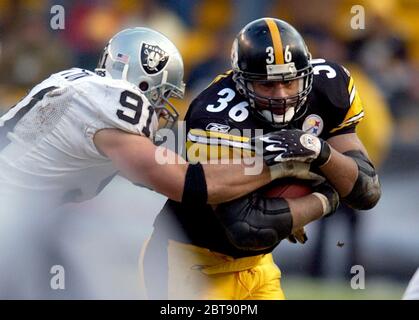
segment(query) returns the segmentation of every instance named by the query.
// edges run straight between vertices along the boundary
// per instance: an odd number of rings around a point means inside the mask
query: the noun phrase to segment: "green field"
[[[406,285],[402,283],[389,281],[381,279],[376,279],[365,282],[365,289],[359,289],[355,290],[351,288],[349,280],[338,280],[318,279],[288,276],[281,279],[281,283],[287,299],[292,300],[364,300],[400,300],[406,287]]]

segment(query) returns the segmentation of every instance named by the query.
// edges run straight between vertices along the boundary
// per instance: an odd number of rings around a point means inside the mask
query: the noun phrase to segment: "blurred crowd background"
[[[173,101],[183,115],[192,98],[216,76],[229,68],[230,48],[235,35],[243,26],[254,19],[266,16],[281,18],[293,24],[302,34],[314,58],[325,58],[343,64],[351,71],[365,106],[366,118],[360,125],[358,132],[379,169],[383,185],[383,199],[371,214],[342,213],[325,222],[315,223],[309,229],[309,243],[303,247],[281,244],[275,256],[284,274],[284,282],[288,275],[328,278],[350,279],[349,267],[357,263],[366,266],[366,272],[397,283],[387,288],[389,295],[384,297],[399,298],[403,288],[419,263],[419,123],[419,0],[277,0],[146,0],[96,1],[0,0],[0,115],[8,110],[33,86],[54,72],[75,66],[93,70],[104,46],[112,35],[125,27],[144,26],[153,28],[168,36],[179,48],[184,58],[187,95],[185,101]],[[80,250],[70,249],[74,261],[82,261],[93,269],[104,261],[111,262],[102,273],[98,271],[90,279],[90,294],[78,295],[79,286],[67,297],[141,297],[141,290],[136,287],[134,258],[142,242],[151,230],[152,221],[164,199],[145,190],[143,196],[136,196],[138,189],[117,179],[100,198],[75,208],[80,212],[90,211],[90,215],[73,214],[76,219],[67,217],[57,223],[65,223],[77,231]],[[134,197],[147,213],[118,215],[109,209],[110,190],[121,197]],[[50,22],[54,15],[49,11],[53,5],[62,5],[65,11],[65,29],[53,31]],[[355,5],[362,5],[365,10],[365,29],[351,29],[351,19],[357,14],[350,9]],[[101,253],[113,234],[113,242],[127,249],[106,250],[108,255]],[[119,257],[125,253],[131,260],[129,265],[111,257],[111,253]],[[121,211],[136,211],[135,201],[130,201]],[[298,291],[290,282],[290,290],[295,297],[308,298]],[[103,228],[97,237],[90,235],[93,229]],[[126,291],[120,288],[117,294],[112,289],[120,283]],[[92,258],[90,264],[81,258],[83,254]],[[114,280],[107,286],[102,280],[106,278]],[[310,284],[303,281],[299,286],[308,288]],[[119,282],[125,275],[131,282]],[[336,247],[337,239],[346,245]],[[83,288],[89,287],[89,281],[85,280]],[[64,247],[75,240],[70,237]],[[124,200],[115,202],[124,207]],[[86,243],[92,250],[86,252]]]

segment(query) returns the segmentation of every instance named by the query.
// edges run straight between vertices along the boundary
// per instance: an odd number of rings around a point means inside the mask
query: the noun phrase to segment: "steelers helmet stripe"
[[[274,50],[275,60],[275,64],[284,64],[283,47],[281,37],[278,26],[272,18],[266,18],[265,20],[268,26],[272,40]]]

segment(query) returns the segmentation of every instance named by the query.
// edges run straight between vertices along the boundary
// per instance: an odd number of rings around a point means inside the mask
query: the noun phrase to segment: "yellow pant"
[[[185,299],[192,300],[196,299],[203,300],[266,300],[270,299],[279,300],[285,299],[280,283],[281,272],[274,262],[271,254],[267,254],[236,259],[204,248],[169,240],[168,249],[168,299],[178,300]],[[153,277],[159,277],[156,273]],[[140,260],[140,270],[142,264]]]

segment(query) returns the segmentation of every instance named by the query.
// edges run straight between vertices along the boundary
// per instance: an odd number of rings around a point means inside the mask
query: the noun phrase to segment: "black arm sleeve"
[[[373,165],[365,155],[360,151],[354,150],[352,151],[348,151],[343,154],[354,159],[358,167],[358,177],[351,192],[346,197],[341,200],[352,208],[360,210],[368,210],[374,207],[377,203],[381,196],[381,188],[377,174]]]
[[[186,205],[204,205],[207,203],[208,197],[207,187],[204,169],[199,162],[195,164],[189,164],[186,174],[184,188],[182,196],[182,203]]]
[[[276,198],[265,198],[258,193],[258,191],[241,198],[219,205],[216,210],[216,214],[224,228],[229,240],[237,249],[251,251],[256,251],[269,249],[273,249],[279,244],[281,240],[291,235],[293,222],[291,213],[288,204],[284,199]]]

